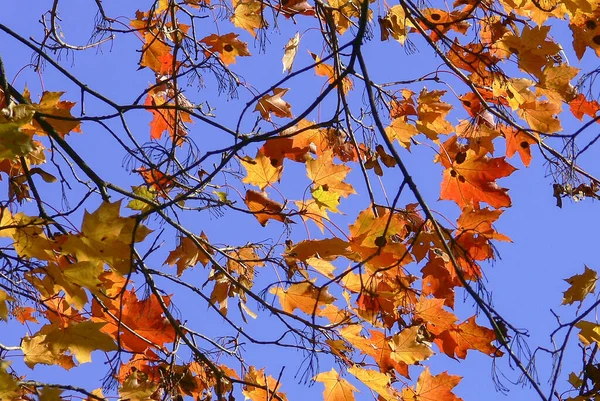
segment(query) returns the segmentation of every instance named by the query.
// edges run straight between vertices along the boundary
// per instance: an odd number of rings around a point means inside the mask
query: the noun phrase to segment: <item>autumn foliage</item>
[[[87,5],[95,12],[94,34],[87,45],[72,45],[61,27],[81,23],[61,18],[62,2],[55,0],[32,36],[0,18],[0,176],[3,194],[0,209],[0,328],[0,401],[33,400],[223,400],[282,401],[303,399],[286,390],[299,381],[320,386],[324,401],[456,401],[460,375],[428,365],[431,360],[463,360],[476,352],[487,357],[490,365],[510,365],[541,400],[580,401],[600,398],[598,301],[592,299],[599,276],[591,267],[567,279],[562,304],[579,306],[571,320],[560,320],[551,337],[556,348],[522,352],[525,332],[511,324],[493,304],[484,275],[501,242],[511,243],[510,232],[497,232],[496,224],[513,204],[505,178],[518,176],[517,169],[547,162],[555,203],[598,198],[599,181],[577,159],[595,146],[600,107],[595,79],[599,71],[575,67],[581,59],[600,57],[600,4],[592,1],[435,0],[431,2],[355,0],[160,0],[136,3],[138,10],[124,17],[119,6],[98,0]],[[133,70],[148,85],[121,84],[124,95],[114,101],[102,85],[81,81],[73,68],[79,54],[101,61],[110,54],[112,42],[119,51],[138,55],[137,64],[113,65],[107,75]],[[43,365],[72,372],[91,362],[102,372],[94,386],[36,376]],[[413,153],[429,155],[420,163],[436,165],[435,197],[426,197],[406,159]],[[555,363],[542,384],[533,370],[536,352],[551,354]],[[273,370],[261,355],[297,351],[281,370]],[[574,368],[561,365],[567,348],[579,350],[581,363]],[[89,149],[121,158],[122,164],[95,160]],[[402,69],[418,49],[419,73]],[[34,58],[21,58],[11,48],[33,52]],[[264,72],[275,62],[279,76]],[[368,53],[376,44],[388,54]],[[76,55],[73,64],[62,57]]]

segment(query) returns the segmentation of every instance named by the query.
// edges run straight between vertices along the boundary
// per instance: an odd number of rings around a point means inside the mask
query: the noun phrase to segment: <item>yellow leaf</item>
[[[234,13],[231,19],[235,26],[245,29],[253,36],[256,37],[256,30],[263,28],[267,26],[262,14],[264,6],[263,2],[256,0],[233,0]]]
[[[62,401],[62,398],[59,396],[62,394],[63,390],[59,388],[55,387],[47,386],[47,385],[42,388],[40,393],[39,396],[39,401]]]
[[[2,320],[7,321],[8,317],[8,307],[6,302],[9,301],[13,301],[14,299],[8,295],[5,291],[1,290],[0,291],[0,320]]]
[[[339,213],[337,208],[340,202],[340,195],[334,192],[332,192],[322,186],[318,186],[318,187],[311,191],[312,196],[316,203],[319,207],[323,208],[335,213]]]
[[[67,350],[81,363],[91,362],[91,355],[92,351],[100,350],[108,352],[118,350],[117,346],[111,337],[107,334],[99,330],[106,324],[87,321],[77,323],[73,323],[66,327],[60,327],[53,325],[46,325],[40,330],[38,334],[45,334],[44,344],[47,344],[51,352],[56,355],[62,354]]]
[[[20,395],[21,392],[19,391],[18,378],[7,372],[8,367],[10,366],[10,361],[0,360],[0,400],[7,400],[9,401],[23,399]]]
[[[136,224],[135,217],[120,217],[121,200],[113,203],[104,202],[94,213],[85,212],[80,235],[68,235],[62,247],[63,252],[76,255],[79,261],[104,261],[110,265],[112,269],[123,274],[127,274],[131,267],[131,245],[144,240],[151,230],[141,224]]]
[[[389,127],[385,128],[386,135],[392,140],[396,139],[402,147],[409,149],[411,144],[410,139],[419,133],[415,125],[409,123],[402,118],[395,118]]]
[[[326,150],[318,159],[305,162],[308,176],[312,181],[315,187],[321,186],[325,189],[330,192],[339,194],[342,197],[346,197],[352,194],[356,193],[352,185],[345,182],[344,181],[347,175],[351,170],[350,166],[343,165],[337,165],[333,163],[333,152],[330,150]]]
[[[24,362],[29,368],[33,369],[36,364],[53,365],[59,365],[68,370],[76,366],[71,355],[66,355],[62,352],[57,354],[51,350],[49,346],[46,342],[46,335],[39,333],[32,337],[27,336],[22,339],[21,348],[24,354]]]
[[[282,165],[275,167],[272,163],[271,159],[267,157],[261,152],[259,151],[254,159],[248,157],[246,158],[240,159],[242,166],[246,169],[247,173],[246,177],[243,180],[244,183],[248,183],[256,186],[263,190],[268,186],[280,180],[283,168]]]
[[[576,327],[580,329],[579,338],[581,342],[585,345],[589,345],[593,342],[600,344],[600,325],[592,322],[585,321],[581,321],[576,324]]]
[[[585,266],[585,271],[581,274],[573,276],[564,280],[571,285],[564,293],[564,296],[562,304],[571,304],[577,301],[582,302],[589,293],[594,293],[596,284],[598,279],[597,273],[593,270]]]
[[[132,186],[132,190],[134,194],[150,201],[154,201],[156,197],[156,191],[151,187],[149,188],[143,185],[139,186]],[[152,209],[153,207],[152,205],[141,200],[136,199],[132,199],[127,205],[127,207],[133,210],[137,210],[142,212],[146,212]]]
[[[391,388],[390,384],[391,378],[386,374],[373,370],[364,369],[355,364],[354,366],[348,369],[348,372],[355,376],[355,377],[372,390],[381,396],[381,399],[388,401],[395,401],[399,399],[397,392]]]
[[[324,401],[354,401],[354,392],[359,392],[356,388],[346,380],[340,377],[339,373],[332,367],[331,371],[321,373],[315,376],[314,380],[324,383],[325,387],[323,394]]]
[[[429,346],[421,342],[417,342],[417,335],[419,330],[419,326],[411,326],[413,327],[406,328],[399,333],[394,335],[391,340],[390,345],[392,350],[391,357],[394,360],[398,362],[403,362],[407,364],[414,364],[427,359],[434,353]]]

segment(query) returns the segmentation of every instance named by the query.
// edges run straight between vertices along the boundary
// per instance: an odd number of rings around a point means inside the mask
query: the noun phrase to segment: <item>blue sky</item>
[[[535,150],[531,167],[525,168],[516,156],[510,163],[520,169],[499,183],[509,189],[514,206],[506,210],[496,225],[497,231],[510,237],[514,243],[497,243],[499,259],[485,268],[486,286],[493,295],[493,304],[497,311],[515,326],[530,331],[528,341],[532,350],[538,345],[550,347],[549,334],[557,325],[550,308],[569,319],[575,308],[560,307],[563,292],[568,287],[562,279],[583,272],[584,263],[594,269],[598,267],[597,246],[600,217],[592,200],[578,202],[565,201],[562,209],[557,208],[552,193],[552,182],[539,151]],[[61,57],[58,61],[82,81],[120,103],[129,103],[154,81],[154,74],[148,69],[138,71],[140,41],[130,36],[121,36],[100,49]],[[281,59],[283,46],[296,31],[303,33],[308,24],[300,16],[296,27],[291,20],[283,21],[278,29],[269,28],[266,54],[262,54],[258,45],[247,32],[232,28],[248,44],[252,54],[261,54],[258,58],[239,58],[233,69],[260,90],[266,89],[281,77]],[[31,61],[32,52],[0,31],[0,55],[4,60],[7,76],[18,90],[28,86],[34,98],[44,90],[66,92],[64,99],[78,102],[74,114],[79,112],[79,91],[50,66],[44,68],[42,81],[31,68],[20,70]],[[82,126],[83,134],[70,134],[69,142],[95,170],[124,187],[141,184],[139,178],[124,162],[124,154],[114,151],[107,133],[97,125],[87,123]],[[419,53],[410,55],[396,42],[380,42],[376,39],[366,45],[365,54],[375,80],[411,79],[422,73],[425,64],[431,71],[440,63],[425,46],[424,42],[418,42]],[[468,401],[482,396],[491,401],[508,399],[504,394],[495,391],[491,375],[491,359],[472,351],[466,360],[458,362],[441,355],[433,356],[430,367],[435,374],[445,370],[464,377],[455,394]],[[283,230],[273,222],[264,230],[251,216],[243,217],[230,213],[217,217],[205,213],[198,217],[190,216],[189,226],[196,232],[205,231],[212,242],[242,245],[249,240],[245,231],[263,230],[264,236],[276,240]],[[452,219],[458,215],[458,208],[450,202],[438,202],[441,167],[432,163],[435,154],[429,147],[413,147],[411,152],[401,151],[415,181],[434,209]],[[277,377],[281,365],[286,364],[283,390],[287,390],[289,399],[294,400],[322,392],[320,383],[306,391],[302,385],[295,387],[296,366],[290,360],[302,362],[301,356],[294,352],[254,350],[248,345],[248,360]],[[32,36],[39,39],[42,31],[37,21],[50,4],[11,2],[3,5],[0,21],[26,38]],[[66,40],[78,44],[85,44],[93,26],[92,2],[60,1],[60,8]],[[226,96],[215,97],[214,82],[207,78],[207,88],[199,90],[194,86],[186,87],[186,94],[191,100],[208,101],[217,109],[217,119],[233,127],[230,115],[236,118],[250,94],[242,88],[239,92],[240,101]],[[24,366],[22,372],[34,379],[70,382],[75,379],[94,388],[105,367],[86,364],[64,375],[53,368],[36,367],[32,373]],[[317,95],[325,79],[310,72],[289,82],[290,92],[286,96],[295,115]],[[334,221],[345,230],[359,210],[368,207],[368,200],[357,169],[349,178],[359,193],[343,201],[340,208],[346,215],[335,215]],[[183,316],[199,319],[197,325],[210,334],[218,335],[222,323],[209,313],[204,305],[199,309],[192,299],[177,294],[175,300]],[[291,177],[277,186],[287,194],[301,194],[309,184],[299,167],[288,164],[284,176]],[[295,67],[305,66],[312,61],[307,50],[320,54],[319,33],[313,30],[304,33]],[[226,141],[198,122],[191,126],[190,134],[201,148],[217,147]],[[114,2],[105,4],[108,15],[122,15],[124,24],[139,9],[148,9],[150,1],[118,4]],[[147,142],[150,114],[142,110],[127,116],[138,140]],[[456,314],[463,320],[475,313],[472,301],[464,298],[460,291],[457,295]],[[509,386],[512,390],[508,397],[515,400],[533,399],[534,393],[519,386]],[[551,361],[541,353],[537,361],[540,368],[540,382],[545,386]],[[572,353],[565,361],[563,369],[566,374],[581,369],[578,354]],[[382,184],[391,196],[398,182],[397,172],[386,172]],[[0,343],[15,345],[18,323],[12,322],[13,331],[1,331]],[[600,170],[593,149],[581,162],[593,173]],[[497,361],[501,371],[514,380],[518,375],[504,359]],[[43,191],[60,206],[59,192],[45,184]],[[93,100],[86,97],[86,109],[89,114],[102,114]],[[167,238],[161,258],[175,246],[175,237]],[[589,69],[596,65],[588,53],[580,68]],[[566,132],[577,129],[577,121],[569,118],[564,126]],[[320,110],[320,118],[327,118],[331,101],[326,101]],[[348,95],[352,101],[361,101],[361,88]],[[246,129],[252,128],[256,112],[243,121]],[[565,49],[573,66],[579,66],[566,44]],[[261,324],[249,324],[250,330],[266,330]],[[329,370],[331,361],[324,361],[321,371]],[[303,231],[297,230],[293,236],[300,240]],[[86,207],[91,211],[98,204],[97,200]],[[560,36],[570,43],[570,33]],[[317,120],[319,113],[312,113],[311,118]],[[3,181],[0,191],[4,191],[7,181]],[[319,235],[313,225],[311,235]],[[358,399],[368,399],[365,391]],[[430,89],[445,89],[431,84]],[[460,95],[465,87],[456,89]],[[455,101],[450,94],[446,100]]]

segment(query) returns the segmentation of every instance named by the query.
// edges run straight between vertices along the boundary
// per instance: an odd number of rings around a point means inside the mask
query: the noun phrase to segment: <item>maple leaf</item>
[[[306,16],[315,16],[315,12],[313,7],[309,4],[307,0],[283,0],[280,5],[276,9],[282,12],[283,16],[287,18],[291,18],[298,14]]]
[[[434,342],[439,346],[442,351],[452,358],[457,357],[461,359],[465,359],[469,349],[477,350],[489,356],[502,356],[501,350],[491,344],[492,341],[496,340],[496,336],[493,330],[477,325],[475,321],[475,315],[464,322],[440,333],[436,335]]]
[[[156,193],[152,187],[148,188],[144,186],[132,186],[132,190],[134,194],[145,199],[149,201],[154,201],[156,197]],[[138,199],[133,199],[127,203],[127,207],[133,210],[137,210],[142,212],[147,212],[153,209],[153,206],[150,204]]]
[[[72,355],[67,355],[63,353],[56,354],[49,346],[49,345],[46,341],[46,335],[37,333],[34,337],[25,336],[21,341],[21,349],[24,354],[24,362],[29,368],[33,369],[35,365],[39,364],[48,365],[58,365],[68,370],[76,366]]]
[[[243,182],[255,185],[263,191],[268,186],[280,180],[283,169],[283,166],[275,166],[270,158],[267,157],[259,150],[255,158],[254,159],[247,157],[240,159],[242,166],[246,169],[247,173],[246,177],[241,181]]]
[[[57,133],[63,137],[72,132],[81,132],[80,127],[81,123],[71,114],[71,109],[75,106],[74,102],[59,100],[65,92],[50,92],[44,91],[39,103],[33,105],[37,112],[43,115],[45,121],[49,123],[54,128]],[[30,124],[23,127],[23,131],[31,134],[36,133],[42,135],[46,135],[45,130],[40,126],[38,122],[34,120]]]
[[[452,136],[442,146],[443,152],[438,159],[445,168],[441,189],[440,198],[454,201],[462,208],[471,203],[478,208],[480,202],[485,202],[495,208],[511,206],[511,201],[506,189],[498,187],[495,180],[499,178],[506,177],[516,170],[502,158],[490,158],[486,156],[487,151],[482,149],[477,153],[465,146],[457,143],[457,136]]]
[[[441,101],[441,97],[447,92],[438,90],[428,91],[425,87],[419,95],[417,113],[418,111],[418,119],[416,125],[417,130],[425,135],[432,140],[436,140],[440,134],[446,134],[453,131],[452,125],[446,120],[446,116],[453,107],[449,104]]]
[[[11,104],[12,108],[1,109],[6,112],[0,114],[0,160],[4,159],[13,160],[19,157],[27,155],[34,150],[33,133],[26,132],[26,127],[31,121],[35,113],[35,108],[30,105],[17,105]]]
[[[422,286],[423,295],[433,295],[435,298],[442,299],[445,305],[452,308],[454,305],[454,287],[462,285],[456,274],[451,273],[453,270],[453,266],[447,267],[448,262],[441,257],[437,257],[432,249],[428,261],[421,271],[423,273]]]
[[[173,56],[171,53],[171,47],[162,42],[155,34],[149,32],[144,35],[145,44],[142,53],[142,57],[140,63],[140,67],[148,67],[158,74],[164,75],[165,74],[171,74],[173,71]]]
[[[579,337],[580,341],[586,346],[594,343],[600,344],[600,325],[595,323],[581,320],[583,321],[576,322],[575,327],[580,328]]]
[[[244,384],[242,392],[246,398],[252,401],[269,401],[275,399],[283,401],[288,401],[286,396],[283,392],[278,392],[280,385],[279,381],[270,376],[268,376],[264,373],[264,369],[257,370],[254,366],[250,366],[244,378]],[[260,385],[262,388],[251,385],[253,384]]]
[[[547,40],[547,36],[550,30],[550,26],[541,26],[530,28],[526,26],[521,32],[521,36],[517,36],[511,31],[507,32],[495,45],[497,49],[503,51],[503,56],[508,57],[512,54],[516,53],[519,67],[524,71],[532,74],[536,76],[540,76],[542,68],[549,63],[550,57],[557,54],[561,51],[561,47],[552,40]]]
[[[338,74],[333,66],[322,62],[319,56],[309,51],[309,53],[315,62],[320,64],[315,66],[316,75],[328,77],[328,81],[331,85],[337,80]],[[353,84],[352,80],[348,77],[343,77],[341,84],[341,88],[345,94],[346,93],[353,89]]]
[[[318,207],[326,209],[334,213],[339,213],[337,208],[340,202],[340,196],[337,194],[326,189],[320,186],[311,191],[312,196]]]
[[[199,41],[209,46],[209,51],[219,53],[219,57],[225,65],[235,64],[236,60],[235,57],[246,57],[251,56],[246,43],[237,39],[239,35],[234,33],[230,33],[223,35],[212,34]]]
[[[419,133],[415,125],[409,123],[403,118],[395,118],[389,127],[385,128],[385,132],[390,140],[397,140],[402,147],[409,149],[411,144],[411,138]]]
[[[328,132],[324,130],[313,128],[316,123],[303,119],[295,126],[281,132],[280,136],[268,139],[260,150],[272,160],[272,164],[278,166],[282,164],[284,158],[303,163],[312,158],[311,153],[318,156],[322,154],[324,150],[331,148]]]
[[[270,115],[272,112],[275,116],[283,118],[292,118],[291,105],[281,98],[290,90],[286,88],[275,88],[272,95],[267,94],[260,98],[255,108],[255,111],[259,111],[263,119],[267,121],[271,121]]]
[[[15,400],[22,399],[22,392],[19,385],[19,379],[12,374],[7,371],[10,366],[10,362],[3,359],[0,363],[0,399],[5,400]]]
[[[360,16],[361,4],[361,0],[352,0],[348,1],[344,0],[328,0],[327,3],[334,11],[332,12],[334,25],[336,30],[340,35],[345,33],[353,23],[351,18],[357,18]],[[371,10],[369,10],[369,19],[371,14]]]
[[[551,134],[562,130],[560,120],[555,116],[561,113],[561,105],[547,101],[535,101],[522,104],[518,112],[519,116],[526,121],[533,130],[546,134]]]
[[[75,235],[66,235],[62,240],[62,253],[76,255],[79,262],[87,261],[91,262],[101,260],[109,264],[111,268],[124,274],[130,271],[131,244],[143,241],[151,231],[143,225],[137,223],[135,217],[121,217],[119,213],[121,200],[113,203],[104,202],[94,213],[85,212],[82,225],[81,234]]]
[[[324,383],[325,387],[323,394],[324,401],[354,401],[354,393],[359,391],[355,387],[346,380],[340,377],[339,373],[333,368],[328,372],[323,372],[314,377],[314,380],[320,382]]]
[[[570,109],[573,115],[581,121],[582,121],[584,115],[587,115],[593,118],[597,115],[596,114],[600,108],[600,104],[595,100],[590,101],[586,99],[585,95],[580,93],[569,103]]]
[[[396,361],[405,363],[410,365],[417,364],[421,361],[428,359],[434,353],[429,346],[423,342],[418,341],[419,326],[414,326],[403,329],[400,333],[398,333],[392,336],[390,344],[392,350],[391,354],[391,358]]]
[[[141,372],[134,372],[125,380],[119,388],[119,393],[120,399],[123,399],[135,401],[151,401],[151,396],[155,393],[158,388],[157,384],[151,381]]]
[[[145,167],[141,167],[141,168],[133,170],[141,175],[145,182],[150,188],[149,192],[153,191],[164,195],[168,193],[169,191],[175,184],[173,180],[159,170],[152,168]]]
[[[317,187],[322,186],[323,188],[327,188],[327,191],[339,194],[342,197],[346,197],[352,194],[356,193],[352,186],[344,181],[351,168],[345,165],[337,165],[333,163],[333,152],[329,150],[324,152],[318,159],[306,161],[306,165],[308,177],[312,180],[314,186]]]
[[[187,236],[180,236],[179,244],[176,249],[170,252],[164,263],[171,266],[177,264],[177,275],[180,276],[187,268],[195,266],[197,263],[201,263],[206,267],[210,261],[209,256],[210,255],[214,254],[214,250],[207,246],[200,248]],[[208,243],[208,237],[202,232],[199,237],[205,242]],[[201,244],[203,242],[199,240]]]
[[[336,257],[348,254],[347,248],[349,244],[345,241],[339,238],[332,238],[320,240],[308,240],[302,241],[296,244],[287,251],[286,255],[303,262],[312,257],[317,256],[323,259],[330,260]]]
[[[443,309],[444,301],[443,299],[435,299],[421,297],[415,307],[414,316],[414,320],[418,322],[423,322],[427,324],[427,328],[433,333],[436,334],[453,327],[453,325],[458,319],[454,314]]]
[[[264,228],[270,219],[286,223],[288,220],[287,215],[283,213],[284,205],[268,198],[267,194],[251,190],[247,190],[244,201],[248,208]]]
[[[564,281],[571,285],[564,293],[562,304],[572,304],[578,300],[581,304],[586,296],[591,293],[594,293],[596,284],[598,280],[597,272],[585,266],[584,273],[572,276]]]
[[[35,311],[35,309],[31,307],[15,307],[13,311],[12,312],[13,316],[22,324],[24,324],[27,322],[39,323],[36,317],[32,315]]]
[[[65,327],[58,327],[54,325],[46,325],[39,331],[37,335],[45,335],[44,341],[54,356],[58,357],[68,351],[81,363],[91,362],[91,351],[100,350],[107,352],[119,349],[111,337],[101,331],[105,325],[101,322],[83,321],[85,322],[72,323]]]
[[[311,282],[306,281],[292,284],[285,290],[280,287],[271,288],[270,292],[278,297],[284,311],[289,313],[293,313],[295,309],[299,309],[309,315],[311,315],[317,311],[319,307],[332,303],[336,298],[331,295],[326,288],[321,288],[317,287]]]
[[[449,12],[440,9],[432,8],[427,8],[422,11],[423,18],[428,21],[428,25],[424,20],[421,23],[425,29],[432,29],[430,36],[433,41],[439,41],[445,34],[451,30],[453,30],[464,35],[471,26],[468,22],[464,20],[468,13],[455,11]],[[430,27],[435,26],[435,31]]]
[[[150,137],[155,140],[159,140],[165,131],[168,133],[172,141],[180,147],[183,143],[182,138],[187,135],[187,128],[185,124],[193,122],[189,113],[175,109],[176,104],[171,101],[172,96],[168,96],[167,92],[159,88],[153,87],[149,92],[144,105],[150,108],[146,109],[153,114],[153,118],[150,124]],[[160,108],[163,106],[167,106],[172,108]]]
[[[524,132],[515,130],[515,128],[507,126],[503,126],[502,129],[506,139],[506,157],[510,158],[513,157],[516,152],[518,152],[522,162],[527,167],[529,166],[532,159],[531,150],[531,145],[536,145],[537,141],[532,137]]]
[[[267,27],[267,24],[262,15],[265,6],[262,1],[254,0],[232,0],[234,9],[234,12],[231,18],[234,25],[238,27],[246,30],[254,37],[256,37],[256,30]]]
[[[409,31],[408,28],[413,25],[407,19],[402,5],[395,5],[388,10],[384,18],[379,18],[378,22],[380,23],[381,39],[383,41],[388,40],[390,35],[402,45],[404,45]]]
[[[375,330],[369,330],[370,337],[366,338],[360,335],[362,327],[357,325],[343,327],[340,331],[340,335],[347,341],[366,355],[372,357],[379,368],[381,372],[388,373],[396,372],[408,378],[408,366],[400,357],[393,358],[393,338],[385,336],[382,332]]]
[[[539,95],[545,95],[550,100],[569,103],[574,99],[577,94],[577,90],[575,88],[570,82],[579,73],[580,69],[567,65],[559,65],[557,66],[546,66],[542,72],[539,83],[535,85],[537,86]]]
[[[162,347],[164,343],[174,342],[175,336],[175,330],[168,320],[163,317],[161,306],[157,298],[153,295],[144,300],[138,300],[135,291],[126,290],[119,298],[113,299],[101,297],[104,304],[109,310],[105,310],[95,299],[92,303],[92,321],[106,323],[101,330],[120,342],[122,348],[139,353],[144,353],[149,347],[154,346]],[[161,300],[167,307],[170,303],[170,298],[164,295]],[[120,320],[115,321],[115,317]]]
[[[298,213],[303,221],[313,221],[321,231],[323,234],[325,227],[324,220],[327,221],[330,219],[327,213],[327,209],[320,207],[315,200],[311,199],[305,201],[297,201],[295,202],[299,210]]]
[[[374,370],[364,369],[356,365],[348,368],[348,372],[356,377],[361,382],[374,391],[379,394],[380,398],[386,401],[395,401],[399,399],[399,395],[396,390],[392,388],[390,384],[392,378],[388,375]]]
[[[464,207],[460,217],[457,222],[458,228],[456,238],[456,243],[457,247],[462,249],[462,251],[468,254],[471,259],[476,260],[484,260],[493,257],[494,253],[490,240],[494,240],[510,242],[510,238],[495,231],[492,225],[500,216],[504,212],[500,210],[476,209],[469,205]]]
[[[14,298],[10,297],[5,291],[1,290],[0,291],[0,320],[8,321],[8,312],[9,314],[8,308],[7,301],[14,301]]]
[[[436,401],[440,400],[449,401],[459,401],[462,400],[452,392],[453,388],[460,382],[461,377],[447,374],[447,372],[440,373],[440,375],[432,376],[427,366],[419,377],[415,389],[409,388],[403,389],[402,398],[405,401]]]

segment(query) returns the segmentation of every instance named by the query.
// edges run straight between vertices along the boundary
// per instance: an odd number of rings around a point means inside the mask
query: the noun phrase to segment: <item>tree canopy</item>
[[[493,261],[499,266],[498,246],[540,253],[510,239],[526,223],[500,226],[512,203],[508,182],[519,183],[519,192],[531,185],[518,175],[530,165],[545,166],[547,173],[533,179],[545,181],[557,212],[599,198],[600,181],[595,177],[599,111],[600,3],[596,1],[538,0],[374,1],[354,0],[157,0],[121,5],[95,0],[78,6],[66,0],[53,0],[37,15],[39,4],[20,3],[18,12],[40,21],[36,26],[0,19],[0,317],[0,400],[214,400],[291,401],[298,398],[288,389],[298,382],[318,385],[324,401],[456,401],[461,375],[439,366],[483,354],[499,390],[511,390],[508,369],[542,401],[579,401],[600,399],[599,329],[595,261],[574,258],[557,305],[545,305],[556,317],[555,330],[547,333],[550,346],[528,343],[527,330],[516,325],[494,303],[494,294],[511,288],[498,288],[485,275]],[[56,382],[53,372],[83,370],[88,363],[94,366],[95,386],[76,379]],[[577,223],[549,234],[531,229],[532,236],[578,235]],[[535,365],[543,357],[552,358],[551,366]]]

